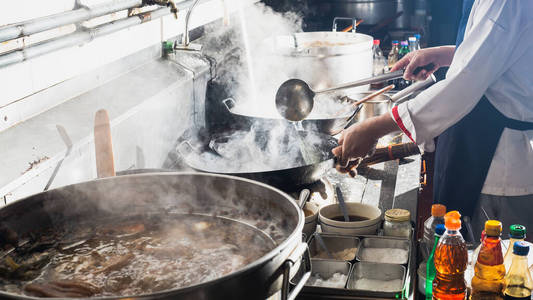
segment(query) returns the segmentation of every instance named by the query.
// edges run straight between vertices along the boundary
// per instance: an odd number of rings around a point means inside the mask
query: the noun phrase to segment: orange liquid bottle
[[[435,252],[434,260],[436,271],[436,276],[433,282],[433,299],[442,300],[461,300],[465,299],[466,293],[466,283],[464,279],[464,273],[466,269],[468,261],[468,255],[465,242],[459,231],[461,227],[460,213],[456,211],[451,211],[445,215],[445,226],[447,231],[440,240]]]
[[[475,300],[492,300],[503,300],[503,294],[505,270],[500,237],[502,229],[502,225],[501,222],[494,220],[488,220],[485,225],[486,238],[483,240],[476,264],[475,265],[475,275],[472,280],[472,294],[470,299]]]

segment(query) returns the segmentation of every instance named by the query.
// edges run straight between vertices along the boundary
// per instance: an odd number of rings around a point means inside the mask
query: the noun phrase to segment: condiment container
[[[308,202],[307,202],[304,207],[305,221],[303,231],[304,234],[308,237],[312,236],[315,233],[318,221],[318,215],[319,207],[316,203]]]
[[[408,238],[410,237],[412,228],[410,220],[410,211],[403,209],[391,209],[386,211],[385,216],[385,221],[383,225],[383,231],[385,236],[403,237]]]
[[[339,204],[332,204],[322,207],[319,212],[319,223],[320,221],[322,231],[328,233],[335,233],[347,235],[375,235],[377,232],[381,224],[381,217],[382,213],[380,209],[374,206],[355,202],[346,202],[345,205],[351,221],[345,223]]]

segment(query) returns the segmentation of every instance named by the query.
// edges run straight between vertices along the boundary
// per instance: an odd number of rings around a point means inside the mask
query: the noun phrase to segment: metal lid
[[[389,221],[390,222],[402,222],[409,221],[410,219],[410,213],[408,210],[402,209],[390,209],[385,212],[385,220]]]

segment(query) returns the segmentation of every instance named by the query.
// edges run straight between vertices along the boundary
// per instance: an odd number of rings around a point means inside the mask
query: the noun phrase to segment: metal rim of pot
[[[73,184],[60,187],[28,196],[1,207],[0,211],[8,209],[13,206],[18,205],[40,195],[52,193],[58,190],[63,189],[72,188],[86,184],[98,184],[98,182],[104,182],[116,180],[119,178],[140,178],[146,176],[200,176],[222,178],[253,184],[272,191],[287,199],[297,212],[298,220],[296,227],[287,238],[273,249],[258,259],[238,270],[212,280],[200,283],[182,288],[166,290],[147,294],[120,296],[111,296],[93,297],[87,298],[99,300],[132,298],[133,299],[144,298],[148,299],[157,298],[164,298],[177,291],[184,293],[191,291],[200,287],[214,285],[228,280],[235,276],[250,272],[257,268],[267,264],[285,251],[290,250],[289,254],[284,260],[279,269],[281,273],[282,283],[281,291],[282,299],[294,299],[302,288],[311,274],[310,267],[310,256],[307,244],[302,242],[301,235],[305,221],[302,212],[298,207],[293,198],[284,192],[272,186],[253,180],[236,176],[208,173],[186,172],[164,172],[145,173],[117,176],[97,179]],[[290,275],[298,271],[291,267],[298,264],[303,261],[308,272],[290,292],[289,287]],[[43,298],[9,293],[0,290],[0,296],[9,299],[41,299]],[[287,249],[290,244],[298,242],[296,247],[292,249]],[[66,299],[64,298],[47,298],[50,299]],[[152,171],[157,169],[146,169]],[[276,283],[275,279],[272,284]]]
[[[347,32],[320,31],[316,32],[308,32],[296,33],[292,35],[288,35],[273,37],[265,40],[264,42],[266,45],[270,44],[272,54],[276,55],[293,56],[303,56],[318,57],[344,55],[352,55],[358,52],[371,49],[373,38],[366,34]],[[314,42],[324,42],[329,44],[301,47],[305,43],[312,43]]]

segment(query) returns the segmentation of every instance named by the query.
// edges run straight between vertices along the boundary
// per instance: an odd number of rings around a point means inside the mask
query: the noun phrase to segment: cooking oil
[[[526,230],[525,226],[517,224],[515,224],[510,226],[510,240],[509,244],[508,249],[504,257],[504,264],[507,272],[509,270],[512,261],[513,253],[513,246],[515,242],[520,241],[524,241],[526,236]]]
[[[504,300],[517,299],[531,299],[531,291],[533,287],[533,281],[528,270],[528,260],[529,246],[526,242],[520,241],[513,244],[513,256],[511,266],[504,280],[505,287],[504,292]]]
[[[451,211],[445,215],[445,222],[446,232],[440,240],[435,251],[434,259],[436,271],[436,276],[433,282],[433,299],[442,300],[461,300],[465,299],[466,293],[466,283],[464,279],[464,273],[466,269],[468,261],[468,256],[465,242],[459,231],[461,227],[460,213],[456,211]]]
[[[501,241],[500,237],[502,230],[502,223],[495,220],[488,220],[485,224],[485,232],[486,236],[482,243],[475,267],[475,274],[472,280],[472,294],[470,299],[475,300],[481,299],[492,300],[503,300],[503,292],[505,269],[501,245]]]

